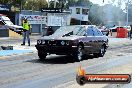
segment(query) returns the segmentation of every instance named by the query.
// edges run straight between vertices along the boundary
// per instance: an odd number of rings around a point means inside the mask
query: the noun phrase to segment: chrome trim
[[[72,46],[73,48],[78,46]]]
[[[86,47],[93,47],[91,46],[83,46]]]
[[[86,47],[93,47],[91,46],[83,46]],[[74,47],[78,47],[76,46],[71,46]]]

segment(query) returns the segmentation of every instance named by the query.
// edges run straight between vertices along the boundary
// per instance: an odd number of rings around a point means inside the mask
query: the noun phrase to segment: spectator
[[[51,26],[49,26],[47,31],[49,32],[46,34],[51,35],[53,34],[53,30]]]
[[[25,45],[26,38],[27,36],[28,42],[28,46],[30,46],[30,37],[29,39],[30,31],[30,26],[27,20],[28,19],[24,19],[23,24],[22,22],[23,30],[23,44],[20,45]]]

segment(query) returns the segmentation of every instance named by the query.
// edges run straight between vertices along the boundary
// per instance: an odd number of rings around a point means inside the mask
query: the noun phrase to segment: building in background
[[[63,26],[70,25],[71,13],[72,12],[68,9],[64,9],[66,10],[59,8],[43,8],[42,7],[41,12],[47,14],[47,24],[46,24],[50,29],[51,27],[53,31],[57,31],[55,30],[57,29],[61,26]],[[43,31],[45,31],[45,33],[49,31],[48,30],[47,28]]]
[[[42,8],[41,11],[24,10],[21,10],[21,13],[20,11],[20,7],[8,5],[1,5],[0,3],[0,13],[5,15],[10,18],[10,19],[13,23],[17,25],[21,25],[21,19],[24,18],[28,20],[31,25],[32,28],[31,31],[32,34],[37,34],[46,35],[47,31],[48,30],[44,28],[48,26],[52,27],[53,31],[54,31],[61,26],[70,25],[75,25],[73,24],[79,25],[83,25],[88,23],[89,8],[88,8],[85,6],[70,6],[69,9],[55,8]],[[74,18],[74,22],[73,20]]]
[[[20,15],[19,13],[19,25],[21,25],[21,22],[23,21],[21,21],[23,18],[28,20],[28,21],[31,26],[31,33],[34,34],[41,34],[43,30],[47,23],[47,16],[43,15],[42,14],[40,11],[33,11],[35,12],[29,11],[22,11]]]
[[[70,6],[69,9],[55,8],[42,8],[41,11],[42,12],[47,14],[47,26],[51,26],[53,30],[54,31],[61,26],[72,25],[84,25],[88,24],[88,20],[89,22],[88,18],[89,12],[89,8],[85,6]]]
[[[71,19],[72,17],[71,21],[72,21],[72,23],[71,24],[85,25],[88,24],[89,20],[88,21],[89,12],[89,8],[86,6],[70,6],[69,8],[71,11]],[[76,23],[74,23],[74,21],[73,21],[72,20],[74,20],[76,21],[75,22],[78,22]]]

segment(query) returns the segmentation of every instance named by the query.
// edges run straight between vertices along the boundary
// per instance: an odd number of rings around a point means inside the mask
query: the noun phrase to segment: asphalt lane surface
[[[118,67],[122,65],[129,63],[127,62],[132,62],[132,51],[132,46],[130,45],[126,46],[116,47],[108,49],[104,57],[96,58],[95,59],[92,55],[90,56],[89,56],[84,60],[80,62],[74,62],[73,58],[66,56],[62,56],[50,55],[48,56],[46,61],[44,62],[39,61],[38,58],[37,53],[31,53],[24,55],[19,55],[8,57],[4,57],[0,59],[0,88],[51,88],[56,86],[70,81],[75,80],[77,69],[80,65],[85,68],[88,73],[97,73],[108,69],[114,67]]]

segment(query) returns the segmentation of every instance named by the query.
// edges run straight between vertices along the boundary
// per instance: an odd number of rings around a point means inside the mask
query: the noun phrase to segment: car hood
[[[55,36],[49,35],[51,36],[45,36],[42,38],[40,39],[47,40],[76,40],[84,37],[86,36],[77,36],[75,35],[62,37]]]

